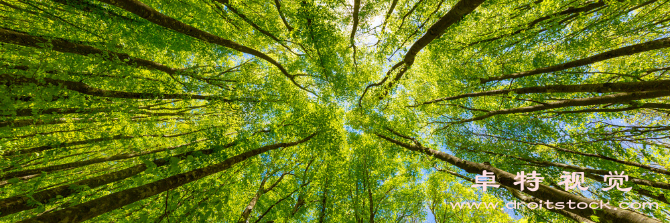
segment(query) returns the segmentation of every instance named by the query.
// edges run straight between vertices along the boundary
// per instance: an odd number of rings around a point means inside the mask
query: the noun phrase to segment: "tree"
[[[11,0],[0,3],[0,220],[8,222],[297,222],[563,222],[670,222],[670,197],[670,118],[670,61],[670,8],[667,1],[647,0],[607,1],[517,1],[469,0],[233,1],[63,0],[41,1]],[[510,202],[574,202],[609,202],[610,207],[590,209],[498,208]],[[577,172],[583,173],[585,189],[566,187],[560,176]],[[473,187],[485,170],[495,177],[497,188],[481,189]],[[518,184],[518,174],[535,171],[545,178],[540,184]],[[630,191],[609,190],[612,172],[627,175],[621,186]],[[499,205],[490,209],[457,208],[469,202]]]

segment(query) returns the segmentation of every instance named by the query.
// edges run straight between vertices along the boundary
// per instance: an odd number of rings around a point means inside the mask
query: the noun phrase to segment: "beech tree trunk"
[[[516,94],[543,93],[564,93],[587,92],[607,93],[608,92],[633,92],[670,90],[670,80],[655,80],[653,81],[632,82],[614,83],[591,84],[573,85],[556,85],[540,86],[511,89],[506,89],[463,94],[455,96],[442,98],[424,102],[420,105],[430,104],[443,101],[455,100],[457,99],[475,97],[497,95],[504,95],[512,92]]]
[[[421,146],[420,144],[416,145],[408,144],[377,133],[376,135],[383,139],[410,150],[423,153],[449,163],[462,169],[470,173],[476,174],[480,174],[485,170],[495,173],[496,181],[502,185],[513,188],[518,186],[514,185],[515,179],[515,175],[489,165],[467,161],[446,153]],[[594,214],[604,220],[609,220],[612,222],[628,222],[632,223],[641,222],[655,222],[660,223],[660,221],[632,211],[621,209],[614,210],[609,207],[602,210],[595,211],[590,209],[574,209],[572,212],[586,218]],[[525,193],[541,200],[556,202],[574,202],[576,203],[583,202],[588,204],[592,202],[599,203],[599,201],[579,196],[560,190],[540,184],[537,191],[529,191]]]
[[[145,164],[139,164],[122,170],[121,170],[84,180],[38,192],[32,195],[32,198],[41,203],[47,203],[49,200],[58,196],[67,197],[78,192],[70,187],[73,185],[82,186],[86,186],[90,188],[94,188],[114,182],[120,181],[127,178],[134,176],[144,171],[148,168]],[[15,196],[0,200],[0,217],[26,210],[36,208],[28,205],[27,202],[30,198],[26,196]],[[170,158],[176,158],[180,160],[186,159],[189,155],[193,155],[197,152],[207,155],[216,152],[212,149],[205,150],[191,151],[172,156],[159,159],[152,161],[157,167],[164,166],[169,163]],[[233,142],[222,147],[227,148],[235,145],[237,143]]]
[[[229,168],[236,164],[259,154],[272,150],[284,147],[288,147],[297,145],[307,141],[314,137],[318,133],[315,133],[305,138],[296,142],[274,144],[248,151],[230,158],[220,163],[176,175],[151,183],[138,187],[128,189],[77,205],[31,218],[20,222],[57,222],[61,223],[72,222],[81,222],[140,200],[144,199],[202,178],[219,172]]]
[[[484,84],[493,81],[519,78],[534,75],[558,71],[590,64],[618,57],[631,55],[653,50],[661,49],[670,47],[670,37],[633,45],[608,51],[585,58],[572,61],[557,65],[535,69],[534,70],[515,73],[496,77],[484,78],[480,79],[480,83]]]

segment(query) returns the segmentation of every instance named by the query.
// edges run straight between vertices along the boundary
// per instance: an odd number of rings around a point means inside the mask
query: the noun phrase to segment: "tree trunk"
[[[134,176],[144,171],[148,168],[145,164],[140,164],[125,169],[69,184],[41,191],[32,195],[32,198],[42,203],[46,203],[60,195],[60,196],[65,197],[78,193],[78,191],[72,189],[70,185],[86,186],[90,188],[94,188]],[[27,202],[31,198],[24,196],[15,196],[0,200],[0,217],[26,210],[36,208],[28,205]],[[158,167],[167,165],[172,157],[182,160],[198,152],[207,155],[211,154],[215,152],[212,148],[206,150],[192,151],[151,161]],[[235,145],[237,143],[233,142],[222,147],[227,148]]]
[[[489,171],[494,173],[499,184],[513,188],[517,186],[512,183],[516,182],[515,175],[489,165],[467,161],[446,153],[421,146],[408,144],[393,139],[377,133],[376,135],[383,139],[410,150],[423,153],[449,163],[462,169],[470,173],[476,174],[480,174],[485,170]],[[595,215],[604,220],[606,219],[615,222],[628,222],[632,223],[641,222],[656,222],[660,223],[660,221],[648,217],[639,213],[621,209],[616,210],[605,207],[603,210],[596,211],[588,209],[574,209],[573,213],[577,214],[587,219],[590,215]],[[556,189],[540,184],[537,191],[527,191],[529,195],[542,200],[556,202],[574,202],[576,203],[583,202],[588,204],[592,202],[599,203],[598,201],[579,196]]]
[[[670,47],[670,37],[660,39],[647,42],[624,47],[605,52],[581,59],[576,60],[557,65],[535,69],[530,71],[520,72],[496,77],[484,78],[480,79],[480,83],[484,84],[493,81],[519,78],[534,75],[558,71],[590,64],[618,57],[631,55],[653,50],[661,49]]]
[[[240,162],[257,155],[272,150],[284,147],[288,147],[297,145],[307,141],[313,137],[318,133],[315,133],[301,140],[288,143],[280,143],[266,146],[243,153],[230,158],[220,163],[176,175],[151,183],[138,187],[128,189],[77,205],[31,218],[20,222],[57,222],[61,223],[72,222],[81,222],[132,203],[161,193],[170,189],[176,188],[183,185],[227,169]]]

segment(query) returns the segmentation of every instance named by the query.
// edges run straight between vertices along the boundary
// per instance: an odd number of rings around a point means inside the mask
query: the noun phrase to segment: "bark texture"
[[[430,104],[445,101],[456,100],[456,99],[476,97],[496,95],[503,95],[511,93],[519,94],[542,93],[566,93],[589,92],[605,93],[614,92],[630,92],[645,91],[666,90],[670,90],[670,80],[653,80],[655,81],[633,82],[611,83],[594,84],[572,85],[554,85],[542,86],[528,87],[513,89],[508,89],[496,90],[473,93],[468,93],[455,96],[441,98],[425,102],[419,105]]]
[[[153,93],[140,93],[101,89],[91,86],[82,82],[78,82],[48,78],[44,78],[40,80],[33,78],[4,74],[0,74],[0,83],[5,85],[20,84],[29,84],[31,83],[40,86],[46,86],[50,85],[61,86],[66,89],[88,95],[101,97],[116,98],[139,99],[191,99],[214,100],[221,100],[227,102],[234,101],[217,96],[198,95],[186,94]]]
[[[496,181],[502,185],[513,188],[518,187],[512,183],[516,182],[515,175],[489,165],[464,160],[452,155],[439,151],[424,147],[418,143],[412,144],[405,143],[380,134],[375,135],[392,143],[410,150],[423,153],[449,163],[470,173],[476,174],[480,174],[485,170],[495,173]],[[660,221],[648,217],[639,213],[620,209],[615,210],[604,207],[602,211],[596,211],[589,209],[574,209],[572,212],[586,218],[592,215],[596,215],[601,219],[613,222],[621,223],[628,222],[632,223],[641,222],[656,222],[660,223]],[[576,195],[544,185],[540,184],[537,191],[529,191],[526,193],[540,200],[548,200],[554,202],[584,202],[588,204],[592,202],[599,203],[598,201]]]
[[[670,91],[664,90],[666,91],[649,91],[637,92],[623,93],[587,98],[583,98],[553,102],[532,106],[492,111],[476,117],[455,122],[452,123],[456,124],[469,122],[486,119],[493,116],[507,114],[527,113],[532,112],[545,110],[559,108],[579,106],[584,106],[613,103],[623,103],[635,100],[654,98],[668,96],[670,96]]]
[[[138,187],[128,189],[77,205],[31,218],[20,222],[57,222],[61,223],[70,222],[81,222],[132,203],[161,193],[227,169],[238,163],[265,152],[284,147],[294,146],[307,141],[314,137],[318,133],[315,133],[301,140],[288,143],[281,143],[265,146],[236,155],[220,163],[176,175],[151,183]]]
[[[670,47],[670,37],[647,42],[624,47],[608,51],[585,58],[572,61],[557,65],[535,69],[534,70],[515,73],[496,77],[484,78],[480,79],[480,83],[484,84],[489,82],[509,79],[513,79],[546,73],[564,70],[567,69],[586,65],[614,58],[636,54],[648,51]]]
[[[114,182],[120,181],[127,178],[134,176],[148,169],[147,164],[139,164],[125,169],[69,184],[41,191],[38,192],[32,195],[32,198],[41,203],[47,203],[50,199],[57,198],[57,196],[67,197],[78,192],[71,187],[71,185],[86,186],[90,188],[94,188]],[[30,198],[26,196],[15,196],[0,200],[0,217],[26,210],[37,208],[28,205],[27,202]],[[206,149],[208,150],[191,151],[151,161],[158,167],[164,166],[168,164],[171,158],[176,158],[179,160],[184,160],[190,155],[195,155],[196,153],[200,153],[204,155],[208,155],[216,152],[212,149]],[[233,142],[222,147],[227,148],[235,145],[237,143]]]

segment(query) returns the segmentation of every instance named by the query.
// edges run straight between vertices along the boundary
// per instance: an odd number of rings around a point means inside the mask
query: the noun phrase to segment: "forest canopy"
[[[666,0],[281,0],[268,1],[250,0],[0,0],[0,222],[549,222],[670,222],[670,1]],[[630,208],[502,208],[507,203],[606,202],[613,207],[629,204]],[[454,208],[462,202],[496,203],[498,208]],[[541,181],[518,182],[522,173],[543,177]],[[483,176],[495,177],[493,187],[478,187]],[[566,176],[580,176],[581,185],[568,186]],[[613,185],[613,174],[626,175]]]

